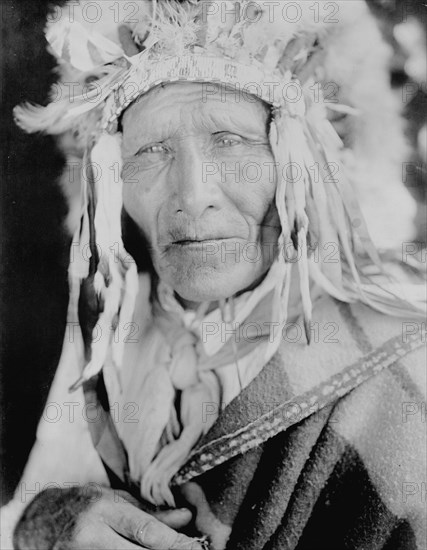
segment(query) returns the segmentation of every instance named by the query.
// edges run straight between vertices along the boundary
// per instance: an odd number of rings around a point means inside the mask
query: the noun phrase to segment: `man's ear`
[[[64,153],[65,161],[61,176],[59,177],[58,182],[66,202],[68,208],[68,212],[64,222],[67,231],[69,235],[73,235],[79,226],[81,215],[81,175],[83,160],[83,153],[75,141],[70,132],[57,137],[57,142],[60,150]]]

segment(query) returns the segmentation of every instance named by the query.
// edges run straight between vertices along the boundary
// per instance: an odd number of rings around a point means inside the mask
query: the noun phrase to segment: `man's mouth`
[[[232,246],[228,243],[236,243],[236,241],[243,244],[244,241],[235,237],[211,236],[213,237],[190,239],[181,239],[173,241],[167,248],[172,252],[173,251],[179,253],[194,252],[198,253],[203,252],[209,253],[218,252],[224,248],[222,247],[227,247]]]
[[[172,244],[183,245],[198,244],[223,240],[225,240],[228,238],[220,237],[208,237],[210,238],[198,239],[185,239],[176,241]]]

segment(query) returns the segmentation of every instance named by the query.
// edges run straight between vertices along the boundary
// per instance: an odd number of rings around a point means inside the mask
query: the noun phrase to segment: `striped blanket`
[[[172,482],[177,506],[192,506],[194,519],[186,533],[207,535],[212,550],[336,550],[420,550],[426,548],[426,446],[425,401],[426,373],[425,324],[386,317],[361,304],[347,305],[324,296],[316,304],[311,345],[306,347],[299,324],[288,327],[279,351],[260,373],[225,409],[191,454]],[[52,471],[59,461],[47,456],[45,444],[45,456],[34,454],[32,479],[60,482],[71,477],[70,469],[66,474]],[[138,494],[138,489],[123,482],[126,463],[120,464],[120,453],[116,453],[109,479],[111,485]],[[92,466],[83,467],[77,456],[78,448],[72,441],[66,452],[75,454],[77,467],[72,478],[87,482],[102,480]],[[205,415],[211,414],[211,404],[206,404]],[[35,475],[35,461],[41,466]],[[80,435],[82,446],[86,440]]]
[[[322,333],[309,348],[285,345],[254,381],[232,402],[195,451],[175,480],[180,492],[197,510],[195,525],[199,531],[209,535],[214,549],[252,550],[312,550],[316,549],[401,550],[426,548],[426,444],[425,403],[426,373],[425,326],[384,317],[361,305],[349,306],[326,299],[317,310],[316,320]]]

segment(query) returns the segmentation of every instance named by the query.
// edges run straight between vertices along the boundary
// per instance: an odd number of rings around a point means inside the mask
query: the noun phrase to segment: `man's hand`
[[[49,489],[37,496],[27,508],[15,530],[14,545],[17,550],[41,549],[46,550],[93,550],[97,549],[114,550],[134,550],[142,548],[148,550],[203,550],[203,545],[197,540],[178,533],[175,529],[184,527],[192,518],[189,510],[176,510],[164,511],[152,514],[143,511],[133,504],[137,501],[125,493],[118,493],[106,488],[99,489],[90,497],[80,489]],[[124,498],[117,499],[118,494]]]

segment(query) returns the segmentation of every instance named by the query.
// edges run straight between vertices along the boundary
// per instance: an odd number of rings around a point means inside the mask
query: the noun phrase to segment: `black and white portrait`
[[[2,169],[3,240],[2,283],[2,550],[173,549],[251,550],[426,550],[426,298],[427,7],[421,0],[65,0],[59,1],[5,0],[1,3],[3,68]]]

